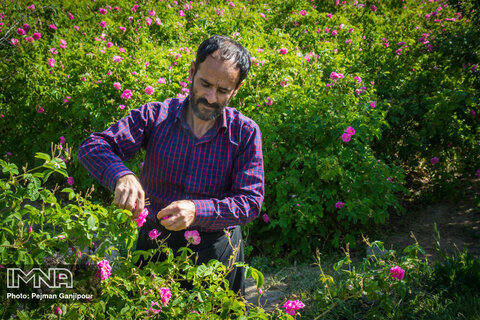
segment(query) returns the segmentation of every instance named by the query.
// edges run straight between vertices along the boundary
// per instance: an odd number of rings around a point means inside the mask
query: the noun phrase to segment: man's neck
[[[216,119],[206,121],[198,118],[194,114],[189,104],[187,110],[186,119],[187,123],[195,136],[199,139],[205,135],[211,127],[212,128],[215,124]]]

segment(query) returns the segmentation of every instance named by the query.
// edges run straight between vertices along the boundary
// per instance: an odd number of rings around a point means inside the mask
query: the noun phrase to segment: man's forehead
[[[226,60],[221,58],[218,54],[216,55],[212,54],[207,57],[197,68],[196,72],[200,71],[201,78],[208,82],[212,82],[214,80],[225,80],[233,82],[233,87],[237,86],[238,79],[240,75],[240,69],[233,58]]]

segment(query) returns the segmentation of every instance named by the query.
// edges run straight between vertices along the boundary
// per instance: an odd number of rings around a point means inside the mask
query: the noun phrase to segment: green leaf
[[[256,289],[261,288],[264,283],[264,277],[262,273],[258,270],[250,266],[250,267],[247,268],[246,273],[246,278],[250,277],[251,276],[255,281],[256,279],[256,286],[258,288]]]
[[[44,161],[49,162],[51,161],[51,157],[47,154],[39,152],[38,151],[35,155],[36,158],[46,160]]]
[[[95,215],[92,214],[87,220],[87,226],[89,230],[96,230],[97,219]]]

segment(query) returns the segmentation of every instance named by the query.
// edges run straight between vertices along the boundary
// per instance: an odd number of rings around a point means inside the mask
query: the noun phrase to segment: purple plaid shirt
[[[140,178],[141,183],[150,202],[148,218],[157,220],[156,213],[175,200],[190,199],[196,204],[196,219],[189,229],[207,232],[218,231],[228,227],[246,224],[259,215],[264,196],[264,175],[261,133],[257,124],[233,108],[227,107],[211,129],[200,140],[194,136],[186,121],[186,109],[188,105],[188,99],[169,99],[163,102],[153,102],[131,111],[129,115],[101,133],[93,133],[80,145],[78,154],[79,160],[92,176],[103,185],[113,191],[119,178],[132,172],[123,163],[143,147],[147,151]]]

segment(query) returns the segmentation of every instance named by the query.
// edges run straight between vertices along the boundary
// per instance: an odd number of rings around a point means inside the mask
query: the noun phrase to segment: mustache
[[[221,109],[221,106],[217,103],[210,104],[205,98],[199,98],[196,102],[197,106],[199,103],[203,103],[203,104],[215,109]]]

